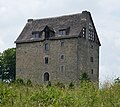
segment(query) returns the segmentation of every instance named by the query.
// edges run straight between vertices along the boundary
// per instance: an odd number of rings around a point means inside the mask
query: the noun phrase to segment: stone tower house
[[[68,83],[73,82],[78,83],[81,75],[84,73],[87,73],[91,80],[94,81],[98,81],[99,79],[99,46],[101,45],[94,25],[90,12],[86,11],[83,11],[82,13],[57,17],[41,19],[33,20],[35,19],[28,19],[28,21],[25,26],[23,30],[15,42],[16,44],[16,70],[17,78],[22,78],[26,80],[29,79],[34,82],[43,83],[47,82],[46,81]]]

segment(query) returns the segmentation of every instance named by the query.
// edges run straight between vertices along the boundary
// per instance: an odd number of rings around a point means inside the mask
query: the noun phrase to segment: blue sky
[[[14,42],[19,35],[27,21],[27,19],[32,18],[36,19],[40,18],[58,16],[69,14],[77,13],[81,13],[83,10],[87,10],[91,12],[100,40],[102,45],[100,48],[100,81],[105,81],[110,80],[110,81],[115,78],[120,77],[120,0],[0,0],[0,51],[2,51],[8,48],[15,47],[15,46]]]

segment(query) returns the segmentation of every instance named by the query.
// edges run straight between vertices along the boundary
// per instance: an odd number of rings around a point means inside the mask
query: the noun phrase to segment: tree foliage
[[[4,51],[1,53],[0,54],[0,73],[2,80],[8,79],[9,80],[15,80],[16,70],[15,71],[16,67],[16,49],[15,48],[11,48],[9,49],[8,49]]]
[[[87,73],[83,73],[80,78],[81,83],[82,82],[86,81],[90,81],[90,79]]]
[[[120,77],[119,77],[115,79],[114,80],[115,85],[116,84],[120,83]]]

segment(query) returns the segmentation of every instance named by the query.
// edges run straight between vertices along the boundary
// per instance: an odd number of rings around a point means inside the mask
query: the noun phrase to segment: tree
[[[90,81],[90,79],[87,73],[83,73],[80,78],[80,80],[81,82],[86,81]]]
[[[2,79],[2,71],[3,67],[2,60],[2,53],[0,53],[0,79]]]
[[[0,73],[2,76],[2,80],[6,80],[4,79],[10,80],[11,78],[12,81],[15,80],[16,70],[16,49],[15,48],[12,48],[8,49],[4,51],[2,51],[4,52],[0,54]]]
[[[119,77],[115,79],[114,80],[115,85],[116,84],[120,83],[120,78]]]

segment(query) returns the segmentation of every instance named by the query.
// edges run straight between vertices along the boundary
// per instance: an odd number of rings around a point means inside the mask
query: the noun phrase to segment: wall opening
[[[44,81],[49,81],[49,73],[47,72],[45,73],[44,74]]]

